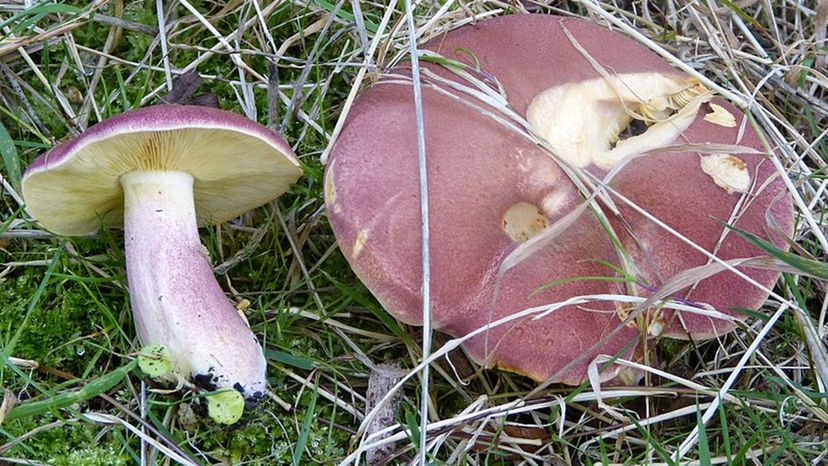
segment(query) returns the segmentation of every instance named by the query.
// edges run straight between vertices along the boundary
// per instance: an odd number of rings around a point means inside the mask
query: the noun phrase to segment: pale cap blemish
[[[541,208],[548,217],[554,217],[559,214],[566,205],[566,204],[569,199],[569,194],[566,189],[558,189],[544,196],[541,202]]]
[[[518,202],[510,207],[504,214],[502,218],[502,228],[507,235],[514,241],[519,242],[524,242],[530,239],[539,233],[549,225],[547,219],[543,214],[535,205],[525,202]]]
[[[356,259],[365,245],[368,239],[369,232],[368,228],[362,228],[359,232],[354,244],[352,251],[352,258]]]
[[[629,73],[555,86],[542,91],[533,98],[527,109],[527,119],[538,134],[548,141],[554,153],[575,167],[584,168],[592,164],[604,170],[609,170],[624,158],[641,154],[669,145],[694,121],[700,104],[709,98],[710,92],[694,79],[658,73]],[[622,134],[634,118],[644,120],[649,126],[645,132],[619,141]]]
[[[735,116],[726,109],[724,107],[711,103],[710,106],[711,111],[704,116],[704,120],[706,121],[723,127],[732,128],[736,126],[736,121]]]
[[[327,172],[325,173],[324,186],[324,200],[329,209],[333,211],[334,214],[339,214],[341,211],[341,205],[337,202],[335,182],[334,181],[334,171],[332,166],[329,166]]]
[[[521,168],[526,174],[527,188],[531,190],[542,190],[554,185],[559,179],[561,173],[558,168],[547,160],[536,158]]]
[[[703,172],[711,177],[716,185],[724,189],[730,194],[736,192],[741,193],[745,193],[750,189],[751,180],[747,164],[740,159],[730,154],[714,154],[701,157],[701,168]]]

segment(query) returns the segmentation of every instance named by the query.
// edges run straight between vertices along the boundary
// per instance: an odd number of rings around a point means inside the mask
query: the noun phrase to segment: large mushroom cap
[[[220,223],[268,202],[284,192],[303,173],[289,146],[278,135],[243,117],[227,111],[198,106],[158,105],[127,112],[109,119],[92,127],[73,140],[61,144],[36,159],[25,173],[23,180],[23,191],[29,210],[46,228],[56,233],[68,235],[88,234],[97,230],[102,223],[117,227],[123,224],[123,193],[119,178],[125,173],[140,170],[178,171],[191,174],[194,178],[195,201],[199,224]]]
[[[718,219],[767,238],[764,213],[769,212],[785,233],[792,230],[792,204],[756,136],[740,111],[723,101],[707,97],[702,86],[632,40],[586,21],[542,15],[515,15],[463,27],[431,41],[423,47],[468,65],[471,74],[501,86],[510,106],[574,168],[601,177],[628,160],[609,186],[695,243],[725,259],[758,256],[761,252],[724,228]],[[578,207],[584,198],[554,159],[530,140],[494,120],[487,112],[508,120],[504,113],[425,74],[423,97],[431,223],[432,312],[436,329],[463,336],[493,321],[531,307],[591,294],[627,294],[627,284],[619,281],[619,254],[606,229],[589,210],[554,240],[498,279],[498,270],[515,248]],[[406,323],[421,324],[420,210],[415,110],[404,66],[363,93],[352,107],[326,171],[327,212],[341,249],[357,273],[388,311]],[[618,302],[596,302],[562,308],[539,319],[523,318],[467,341],[465,348],[476,361],[526,374],[541,381],[550,377],[565,383],[580,383],[596,354],[631,354],[639,337],[639,329],[620,325],[630,307]],[[678,272],[706,264],[708,258],[616,198],[621,213],[609,221],[639,272],[634,289],[646,296]],[[675,295],[734,316],[733,308],[758,308],[768,295],[728,271],[711,277]],[[683,322],[661,311],[655,333],[704,339],[734,328],[734,322],[682,312]],[[673,145],[701,143],[755,147],[756,154],[707,154],[663,148]],[[435,64],[423,65],[432,72],[465,87],[474,85]],[[745,268],[746,273],[763,285],[772,286],[778,274]],[[624,135],[634,119],[648,120],[643,134]],[[578,363],[567,371],[560,371],[578,357]],[[604,344],[594,352],[589,349],[605,338]]]

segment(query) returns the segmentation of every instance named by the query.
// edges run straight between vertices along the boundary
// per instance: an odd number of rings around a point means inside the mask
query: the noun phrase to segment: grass
[[[408,47],[403,3],[303,1],[275,2],[181,0],[164,2],[166,34],[161,38],[155,2],[113,0],[97,2],[35,2],[26,10],[19,1],[0,4],[0,175],[0,385],[19,400],[0,425],[0,461],[15,464],[99,465],[181,462],[240,464],[336,464],[348,461],[375,441],[365,437],[366,412],[383,398],[368,387],[391,386],[398,377],[379,364],[395,362],[407,375],[385,440],[394,442],[381,459],[393,464],[414,461],[423,425],[419,417],[422,393],[420,331],[391,319],[356,278],[338,249],[323,210],[323,162],[351,94],[372,80],[376,69],[405,59]],[[828,401],[819,363],[826,359],[825,216],[828,105],[825,72],[827,12],[796,2],[666,1],[461,2],[417,4],[413,19],[425,39],[470,21],[525,10],[579,16],[607,23],[673,57],[673,61],[707,78],[722,94],[749,107],[801,197],[793,254],[767,250],[789,265],[774,290],[794,307],[772,298],[737,331],[710,342],[660,341],[646,383],[629,387],[545,387],[511,373],[475,370],[448,336],[436,334],[430,364],[428,458],[433,464],[672,464],[677,449],[696,464],[821,464],[828,459]],[[260,408],[232,428],[222,428],[195,417],[192,392],[163,393],[130,368],[139,347],[129,310],[120,232],[104,230],[93,237],[57,239],[33,224],[19,199],[20,172],[41,152],[106,117],[160,101],[176,77],[193,68],[204,80],[197,93],[214,93],[222,106],[280,129],[301,159],[306,174],[284,197],[234,221],[201,232],[229,299],[248,302],[247,319],[267,350],[270,393]]]

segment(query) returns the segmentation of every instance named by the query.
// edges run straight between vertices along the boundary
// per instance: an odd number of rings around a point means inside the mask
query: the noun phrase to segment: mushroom
[[[45,228],[59,235],[83,235],[95,232],[101,226],[124,227],[126,264],[131,306],[140,339],[146,346],[159,344],[166,348],[178,373],[191,378],[198,385],[208,389],[235,388],[250,405],[264,396],[266,364],[261,346],[242,315],[227,298],[214,277],[207,250],[200,242],[197,226],[221,223],[270,201],[284,192],[303,173],[294,154],[281,137],[259,124],[227,111],[195,106],[159,105],[122,113],[92,127],[77,137],[58,145],[36,159],[23,176],[22,187],[28,210]]]
[[[682,271],[707,264],[709,259],[620,198],[627,200],[699,246],[725,260],[762,255],[761,251],[726,229],[722,221],[744,230],[766,237],[766,211],[780,228],[769,236],[780,248],[793,226],[793,205],[754,131],[740,111],[629,38],[586,21],[543,15],[514,15],[458,28],[423,45],[456,65],[424,64],[423,104],[429,187],[432,319],[435,328],[459,337],[523,310],[586,295],[649,295]],[[358,276],[390,313],[407,324],[421,325],[420,209],[415,109],[407,67],[398,67],[361,94],[351,109],[326,167],[325,193],[328,215],[341,249]],[[538,379],[576,385],[586,378],[589,365],[599,354],[632,356],[642,334],[635,322],[625,322],[631,304],[614,299],[569,305],[543,315],[536,314],[492,328],[464,342],[467,353],[477,361]],[[672,295],[687,309],[678,315],[656,306],[649,313],[649,336],[706,339],[734,329],[740,316],[734,309],[760,307],[768,294],[728,271],[707,277]],[[585,198],[563,168],[596,184],[612,173],[607,192],[615,207],[600,203],[609,220],[605,224],[588,208],[575,221],[512,268],[503,263],[520,246],[583,205]],[[549,145],[554,156],[503,122],[517,125],[505,110],[461,90],[469,87],[479,95],[483,85],[504,94],[510,110],[526,120],[529,129]],[[772,287],[778,272],[739,268],[762,286]],[[696,143],[713,148],[750,147],[735,154],[692,151]],[[602,372],[603,381],[614,377],[619,370],[616,365]],[[710,308],[737,318],[725,319]],[[618,269],[632,273],[632,283]]]

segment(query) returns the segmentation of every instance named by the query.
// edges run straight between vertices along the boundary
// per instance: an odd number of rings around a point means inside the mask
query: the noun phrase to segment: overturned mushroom
[[[738,228],[766,236],[765,213],[769,213],[786,234],[792,230],[792,204],[754,132],[737,108],[710,95],[706,88],[628,38],[585,21],[541,15],[515,15],[460,28],[425,44],[425,48],[467,65],[463,72],[427,63],[423,97],[431,221],[432,310],[435,327],[459,337],[522,310],[580,296],[637,293],[645,297],[679,272],[705,264],[709,259],[623,201],[622,196],[696,244],[725,260],[761,255],[760,251],[725,229],[721,222],[731,221]],[[342,251],[356,272],[388,311],[407,324],[421,324],[421,248],[415,112],[406,67],[399,67],[362,94],[351,109],[326,170],[327,211]],[[576,384],[585,379],[588,364],[599,354],[631,356],[641,332],[633,325],[622,325],[631,305],[610,300],[566,306],[539,318],[532,316],[490,329],[466,342],[466,351],[479,362],[528,375],[534,379]],[[737,317],[736,308],[758,308],[768,295],[729,271],[706,278],[672,295],[693,312],[651,311],[649,333],[681,338],[709,338],[735,328],[735,321],[711,317],[706,308]],[[613,174],[609,186],[617,214],[604,204],[610,224],[606,225],[588,208],[565,230],[499,278],[505,260],[518,247],[581,206],[585,199],[560,164],[599,180]],[[552,149],[558,160],[504,123],[509,114],[459,89],[480,89],[481,82],[504,92],[509,104]],[[704,143],[755,148],[755,153],[701,154],[678,146]],[[767,270],[742,269],[750,278],[771,287],[779,275]],[[623,267],[635,276],[629,281],[616,271]],[[618,370],[608,369],[602,378],[612,378]],[[783,239],[774,233],[771,239],[781,246]],[[614,244],[608,226],[619,240]]]
[[[262,349],[243,316],[234,307],[215,280],[207,251],[199,240],[198,226],[223,222],[270,201],[286,190],[303,173],[291,149],[279,136],[259,124],[227,111],[194,106],[160,105],[123,113],[91,128],[73,140],[60,144],[34,161],[23,177],[22,187],[28,209],[44,227],[60,235],[81,235],[96,231],[102,225],[124,228],[126,259],[131,305],[138,332],[144,344],[162,344],[169,352],[175,370],[207,388],[236,388],[249,403],[260,399],[264,394],[266,365]]]

